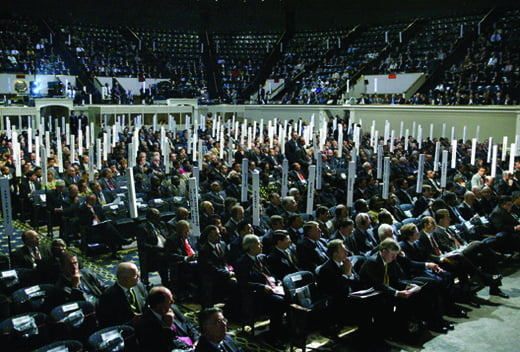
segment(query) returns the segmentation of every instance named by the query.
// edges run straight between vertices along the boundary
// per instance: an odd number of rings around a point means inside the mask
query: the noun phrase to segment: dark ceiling
[[[386,22],[418,16],[441,16],[449,13],[475,11],[481,12],[495,6],[518,6],[518,2],[502,0],[493,1],[487,0],[397,0],[393,1],[385,0],[358,1],[340,0],[185,0],[111,0],[107,1],[95,0],[80,1],[76,0],[27,0],[13,1],[0,9],[6,16],[37,16],[52,17],[69,21],[84,21],[105,24],[125,24],[129,25],[177,28],[198,28],[203,27],[218,31],[270,31],[283,29],[287,18],[293,18],[297,29],[329,28],[341,26],[345,27],[360,23],[375,22]]]

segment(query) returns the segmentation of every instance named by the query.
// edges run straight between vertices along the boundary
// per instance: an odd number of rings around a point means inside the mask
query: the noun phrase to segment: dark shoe
[[[462,308],[456,305],[453,305],[446,313],[447,316],[454,318],[468,318],[467,312]]]
[[[445,320],[443,320],[443,323],[445,327],[449,330],[454,330],[454,326],[455,327],[453,322]]]
[[[442,320],[436,320],[438,321],[430,322],[428,325],[428,329],[432,331],[437,333],[441,333],[446,334],[448,331],[448,326],[447,328]]]
[[[508,295],[501,290],[500,288],[496,287],[492,288],[490,288],[489,294],[492,295],[500,297],[505,299],[509,298],[509,295]]]

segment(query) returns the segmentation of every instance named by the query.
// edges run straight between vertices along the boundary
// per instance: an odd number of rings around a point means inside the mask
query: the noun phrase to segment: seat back
[[[313,292],[315,284],[315,278],[311,271],[300,271],[298,272],[289,274],[284,277],[283,281],[283,285],[286,297],[291,303],[295,303],[305,308],[310,308],[313,304]]]
[[[75,352],[79,352],[83,351],[83,345],[80,341],[70,340],[63,340],[65,341],[60,341],[49,344],[39,348],[32,352],[41,352],[62,351]]]
[[[29,351],[49,343],[50,339],[49,331],[47,323],[49,318],[46,314],[39,312],[31,312],[22,314],[8,318],[0,323],[0,346],[5,347],[9,346],[9,350],[14,351]]]
[[[61,305],[54,308],[50,314],[50,326],[51,324],[53,334],[56,338],[78,340],[83,343],[87,342],[88,337],[96,331],[98,327],[96,317],[94,305],[90,302],[84,301],[78,301]]]
[[[29,286],[33,283],[33,270],[25,268],[14,268],[16,269],[7,270],[0,272],[0,293],[5,293],[3,294],[9,295],[21,288]]]
[[[16,290],[11,296],[12,308],[15,313],[32,312],[37,311],[47,313],[54,307],[56,296],[56,289],[54,285],[48,284],[37,285],[23,288]]]
[[[137,343],[134,328],[128,325],[119,325],[110,327],[97,331],[88,338],[88,345],[91,351],[114,352],[122,352],[120,351],[130,352],[137,351]]]

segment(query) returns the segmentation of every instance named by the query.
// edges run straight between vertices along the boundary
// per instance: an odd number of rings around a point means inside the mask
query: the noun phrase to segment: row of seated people
[[[114,329],[120,332],[127,329],[124,325],[130,325],[137,341],[125,341],[127,350],[132,351],[169,351],[173,349],[197,351],[213,351],[213,344],[222,346],[227,351],[243,351],[226,333],[227,324],[221,309],[209,307],[199,313],[199,326],[186,317],[175,303],[173,296],[169,288],[162,286],[157,286],[147,289],[140,280],[139,271],[136,265],[130,262],[121,263],[117,266],[115,283],[107,286],[91,271],[81,265],[76,254],[66,251],[66,244],[60,239],[53,240],[50,248],[38,242],[38,234],[31,230],[22,234],[25,245],[13,253],[13,264],[16,269],[6,271],[2,278],[1,295],[10,295],[6,303],[12,306],[12,313],[2,317],[0,328],[2,332],[2,341],[21,351],[29,351],[51,341],[68,339],[77,340],[95,350],[105,347],[109,340],[101,335]],[[37,320],[38,329],[32,331],[30,324],[19,326],[14,323],[21,320]],[[19,267],[24,263],[20,254],[34,265],[33,269]],[[35,255],[24,254],[31,249]],[[16,329],[24,334],[16,334]]]
[[[453,298],[477,305],[475,301],[467,301],[469,293],[467,286],[468,276],[479,277],[490,289],[491,294],[507,297],[499,288],[500,277],[497,273],[498,255],[486,242],[474,241],[466,245],[463,238],[449,230],[450,218],[448,210],[442,209],[437,211],[434,218],[426,216],[419,221],[421,234],[413,223],[402,226],[401,231],[403,253],[394,238],[394,228],[388,224],[379,225],[379,244],[370,228],[370,216],[365,213],[356,214],[356,230],[352,221],[344,218],[338,226],[338,231],[327,240],[323,238],[319,222],[310,221],[303,225],[303,234],[297,235],[296,255],[294,255],[290,232],[275,230],[261,240],[251,233],[251,225],[240,223],[237,228],[241,236],[229,243],[222,242],[218,226],[208,226],[199,241],[203,243],[197,254],[186,242],[189,232],[189,224],[182,220],[177,223],[178,251],[178,261],[193,266],[196,257],[200,271],[210,275],[219,291],[233,303],[233,288],[252,289],[263,304],[269,306],[273,334],[283,332],[282,319],[286,307],[276,283],[281,281],[285,275],[303,268],[317,273],[318,286],[331,301],[334,307],[352,310],[352,302],[346,301],[348,294],[355,289],[373,286],[384,293],[384,301],[375,301],[388,309],[388,298],[400,307],[398,312],[409,318],[414,311],[418,318],[428,321],[430,329],[443,332],[452,327],[441,320],[439,313],[444,312],[437,304],[446,304],[453,314],[463,314],[453,303]],[[147,240],[157,247],[161,245],[161,224],[151,211],[146,227],[153,230],[146,232]],[[390,318],[386,310],[363,310],[361,317],[356,315],[356,323],[380,322]],[[227,249],[232,252],[238,242],[241,254],[234,262],[233,268],[228,263]],[[272,247],[269,256],[261,255],[263,245]],[[512,204],[507,198],[497,209],[506,209]],[[461,283],[458,288],[453,288],[453,276],[458,277]],[[428,282],[419,295],[414,285],[423,285]],[[193,280],[195,276],[190,275],[173,284],[179,284],[184,280]],[[85,288],[86,292],[95,296],[96,289]],[[443,297],[443,302],[437,302],[430,297]],[[450,270],[453,275],[444,274],[442,268]],[[399,266],[389,265],[397,258]],[[508,233],[516,241],[517,234]],[[152,257],[157,259],[158,247]],[[401,266],[408,275],[403,277]],[[275,218],[279,222],[284,222],[282,217]],[[385,261],[389,266],[385,275]],[[414,297],[409,300],[399,300],[408,297]],[[407,257],[417,262],[410,262]],[[346,315],[339,315],[339,320]]]
[[[29,19],[19,18],[15,19],[4,19],[0,21],[0,72],[38,74],[70,74],[70,70],[65,65],[62,58],[58,55],[54,53],[53,43],[45,35],[41,33],[37,25]]]

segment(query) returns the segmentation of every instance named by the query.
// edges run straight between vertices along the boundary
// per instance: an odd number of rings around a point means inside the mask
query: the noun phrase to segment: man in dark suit
[[[62,180],[57,179],[56,182],[56,189],[47,191],[46,196],[46,201],[47,209],[50,214],[52,225],[60,225],[60,236],[62,231],[63,225],[63,212],[65,204],[65,192],[64,194],[65,182]]]
[[[372,314],[367,312],[359,314],[368,307],[363,303],[362,310],[359,301],[353,301],[349,300],[349,295],[353,292],[361,289],[366,288],[353,268],[353,264],[348,257],[348,251],[343,243],[341,239],[333,239],[328,244],[327,253],[329,258],[324,264],[318,267],[317,272],[317,284],[320,289],[330,301],[332,315],[336,323],[346,323],[345,319],[350,322],[354,322],[353,316],[357,317],[364,317],[361,321],[365,327],[371,319],[367,319]],[[373,312],[374,308],[369,311]]]
[[[316,268],[324,263],[328,260],[327,251],[327,242],[321,236],[321,230],[318,223],[314,221],[308,221],[303,226],[304,238],[297,243],[296,249],[298,261],[301,269],[315,272]]]
[[[419,197],[418,198],[414,205],[413,212],[412,211],[413,216],[417,218],[418,217],[424,213],[429,207],[432,200],[431,198],[433,193],[432,190],[431,186],[427,185],[423,185],[422,192],[421,196]]]
[[[274,245],[269,254],[267,260],[267,264],[270,271],[277,280],[282,281],[286,275],[299,271],[296,257],[291,248],[291,239],[286,230],[277,230],[273,232],[273,239]]]
[[[13,267],[18,268],[26,268],[31,269],[35,268],[40,261],[46,257],[50,256],[50,251],[48,247],[40,244],[40,238],[39,234],[35,231],[31,230],[27,230],[22,234],[21,239],[22,237],[23,246],[15,250],[12,255]]]
[[[158,269],[162,284],[167,287],[170,283],[167,259],[166,246],[166,242],[168,237],[168,230],[165,224],[161,221],[159,209],[153,208],[148,208],[146,214],[146,221],[145,221],[139,225],[138,237],[139,251],[144,251],[141,254],[142,257],[146,256],[146,264],[148,268],[153,268]],[[147,278],[142,279],[147,283]]]
[[[246,235],[243,240],[242,245],[245,252],[238,260],[236,266],[236,273],[239,285],[243,290],[249,292],[243,294],[254,295],[254,304],[263,308],[263,310],[269,313],[270,319],[270,330],[274,339],[280,338],[282,331],[282,320],[285,309],[284,297],[281,293],[282,287],[271,274],[266,265],[266,256],[262,254],[262,245],[257,235]]]
[[[135,323],[137,319],[143,312],[147,294],[146,289],[143,284],[139,282],[139,272],[136,265],[128,262],[118,264],[116,275],[116,282],[102,293],[99,300],[98,318],[101,326],[105,327],[124,324],[131,322]]]
[[[358,213],[355,218],[356,229],[354,230],[353,237],[357,245],[359,252],[353,252],[353,254],[360,255],[365,255],[370,253],[373,249],[377,247],[378,242],[370,228],[371,226],[371,221],[370,216],[366,213]]]
[[[194,325],[188,321],[176,306],[175,307],[171,291],[167,288],[162,286],[156,286],[151,289],[148,295],[147,302],[148,306],[141,317],[140,316],[135,325],[136,335],[140,346],[140,350],[144,352],[150,351],[167,352],[174,350],[187,350],[192,351],[196,345],[200,335]]]
[[[292,138],[285,143],[285,155],[288,160],[290,165],[298,160],[298,152],[299,148],[298,141],[298,132],[294,131],[292,133]]]
[[[419,317],[428,322],[428,327],[433,331],[446,333],[448,329],[448,323],[441,318],[439,311],[435,311],[432,302],[430,291],[425,288],[421,289],[413,281],[407,280],[403,273],[401,266],[397,263],[396,259],[401,249],[396,241],[392,238],[388,238],[379,243],[379,252],[368,258],[361,268],[360,274],[361,278],[371,284],[375,288],[383,293],[389,301],[398,306],[404,313],[408,317],[414,316]]]
[[[512,212],[513,206],[512,198],[509,196],[501,196],[499,199],[498,204],[493,210],[489,216],[489,220],[495,232],[502,232],[501,240],[505,245],[503,250],[513,250],[517,251],[520,250],[520,219],[515,212]]]
[[[229,335],[227,335],[227,320],[224,316],[222,310],[219,308],[213,307],[211,308],[207,308],[201,311],[198,318],[201,331],[201,337],[194,352],[243,352],[242,348],[237,345]]]
[[[98,300],[105,288],[105,287],[93,273],[86,268],[79,269],[79,266],[76,254],[67,252],[61,258],[61,264],[62,272],[56,284],[56,287],[58,291],[58,304],[62,304],[67,302],[80,301],[84,300],[90,302],[97,307]]]
[[[168,238],[166,242],[166,251],[169,263],[170,263],[170,271],[171,281],[177,283],[177,294],[189,292],[184,291],[189,287],[189,283],[195,284],[199,282],[198,264],[197,262],[198,254],[195,249],[195,244],[191,242],[192,240],[190,234],[191,229],[188,220],[181,220],[176,223],[176,233]]]
[[[208,225],[204,230],[207,240],[201,247],[199,251],[199,262],[202,279],[202,285],[207,284],[209,288],[201,291],[204,298],[203,305],[208,306],[213,302],[217,295],[228,297],[233,294],[237,287],[237,282],[234,269],[228,262],[227,255],[227,248],[225,242],[221,241],[220,229],[214,225]]]
[[[358,254],[360,253],[358,249],[357,244],[354,237],[353,238],[354,223],[351,219],[347,218],[339,222],[338,229],[335,234],[331,238],[331,240],[336,239],[341,239],[350,254]]]
[[[112,259],[120,259],[117,253],[122,244],[128,244],[131,240],[125,240],[118,230],[113,226],[111,222],[107,221],[103,211],[97,200],[97,198],[93,193],[87,197],[85,204],[79,207],[78,211],[79,225],[84,228],[87,236],[90,237],[90,241],[96,241],[100,243],[104,243],[112,250]]]

